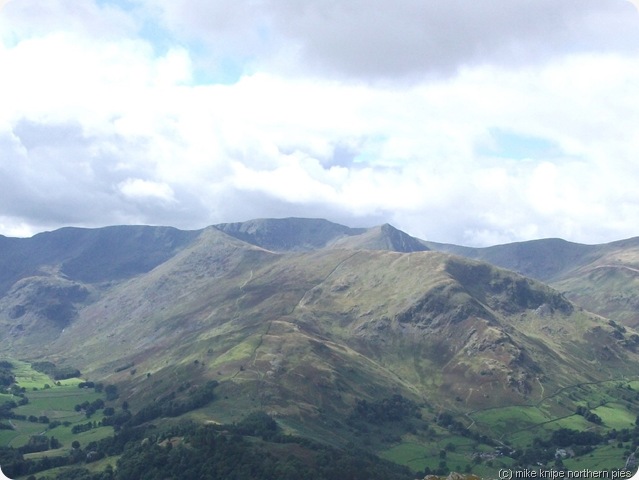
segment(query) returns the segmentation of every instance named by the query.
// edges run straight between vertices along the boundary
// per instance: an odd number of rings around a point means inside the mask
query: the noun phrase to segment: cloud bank
[[[12,0],[0,13],[0,134],[0,234],[25,235],[66,225],[95,226],[125,223],[166,224],[186,228],[259,217],[316,216],[358,226],[389,222],[421,238],[470,245],[483,245],[542,237],[561,237],[590,244],[638,235],[639,195],[635,186],[639,173],[639,13],[625,0],[570,0],[408,1],[201,1],[197,0],[117,1]]]

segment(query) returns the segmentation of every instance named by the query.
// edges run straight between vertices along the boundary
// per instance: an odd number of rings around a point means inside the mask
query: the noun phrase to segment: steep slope
[[[2,342],[2,350],[9,351],[17,349],[20,344],[27,350],[33,349],[49,342],[78,317],[78,308],[92,297],[92,288],[81,283],[69,280],[63,276],[53,275],[40,275],[24,278],[16,282],[5,296],[0,298],[0,338]]]
[[[550,389],[573,382],[628,370],[624,362],[637,360],[634,350],[636,338],[626,331],[623,339],[615,339],[616,330],[599,319],[577,310],[557,292],[536,282],[484,264],[428,252],[406,255],[359,252],[319,286],[310,291],[301,302],[300,314],[306,312],[307,323],[324,325],[324,329],[396,373],[416,391],[435,402],[448,402],[452,396],[462,398],[466,406],[482,406],[500,404],[504,402],[519,403],[525,398],[539,396],[544,386]]]
[[[24,239],[1,238],[0,246],[0,349],[6,351],[19,348],[38,349],[49,343],[78,318],[79,312],[83,307],[96,301],[106,291],[121,282],[146,272],[166,261],[196,238],[199,232],[187,232],[165,227],[123,226],[92,229],[66,228]]]
[[[138,355],[144,356],[147,349],[169,354],[171,349],[181,350],[191,331],[210,326],[209,321],[215,322],[215,312],[205,311],[206,307],[213,306],[217,309],[235,312],[238,286],[250,276],[250,267],[263,261],[268,262],[275,254],[240,241],[221,232],[214,227],[209,227],[200,233],[196,240],[173,257],[149,272],[116,285],[103,294],[96,302],[85,307],[79,320],[71,325],[53,342],[48,346],[48,352],[76,352],[84,365],[99,365],[106,373],[122,362],[135,361]]]

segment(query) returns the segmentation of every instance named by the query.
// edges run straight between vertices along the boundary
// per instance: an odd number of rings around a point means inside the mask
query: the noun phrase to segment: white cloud
[[[164,183],[154,182],[149,180],[137,179],[128,179],[118,184],[118,188],[125,197],[135,200],[146,200],[150,199],[155,200],[160,200],[164,202],[173,202],[175,201],[173,189],[168,184]]]
[[[349,4],[263,1],[233,4],[188,2],[156,3],[157,20],[189,41],[169,41],[165,49],[140,36],[142,2],[129,13],[112,5],[84,1],[76,16],[64,2],[47,1],[45,11],[53,17],[49,27],[43,17],[28,26],[26,17],[36,4],[25,1],[0,21],[0,64],[4,73],[0,82],[0,231],[23,232],[67,224],[160,223],[189,228],[259,216],[310,215],[352,222],[388,221],[422,238],[474,245],[556,235],[577,241],[596,242],[636,235],[639,201],[634,183],[639,173],[635,155],[639,147],[639,60],[632,37],[623,41],[606,29],[618,19],[624,32],[630,21],[616,14],[624,8],[611,0],[560,3],[517,0],[501,11],[505,0],[490,0],[483,9],[460,0],[446,4],[426,2],[377,3],[377,10],[366,10],[355,0]],[[249,57],[245,75],[227,85],[195,83],[205,55]],[[495,131],[517,138],[533,138],[554,147],[526,158],[500,147]],[[502,39],[509,48],[524,48],[525,56],[518,61],[500,51]],[[425,55],[433,56],[431,64],[414,57],[434,40],[443,44]],[[591,23],[592,12],[610,14],[601,27]],[[104,16],[97,36],[84,27]],[[563,35],[558,27],[588,28],[583,37],[571,30]],[[449,75],[417,78],[432,67]],[[527,14],[536,15],[540,25],[520,24]],[[423,30],[435,18],[443,23],[433,33]],[[479,50],[469,51],[473,38],[484,35]],[[419,48],[399,58],[389,58],[403,48]],[[208,45],[205,53],[191,46],[196,40]],[[387,54],[375,59],[374,48],[388,48]],[[251,32],[240,45],[232,42],[244,32]],[[281,43],[290,38],[297,57]],[[460,24],[471,28],[460,37]],[[22,20],[8,27],[7,19]],[[591,45],[599,37],[601,48]]]
[[[11,237],[29,237],[39,232],[34,227],[34,225],[27,223],[22,223],[16,222],[15,218],[11,217],[6,217],[0,216],[0,235]]]

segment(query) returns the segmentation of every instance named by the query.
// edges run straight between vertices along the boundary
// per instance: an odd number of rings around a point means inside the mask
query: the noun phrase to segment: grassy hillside
[[[283,432],[346,448],[351,442],[422,472],[461,468],[488,475],[498,466],[526,465],[527,459],[544,457],[564,430],[596,431],[602,440],[592,448],[600,452],[612,431],[630,431],[621,441],[623,453],[633,445],[632,425],[639,412],[639,400],[633,392],[639,365],[639,335],[630,327],[636,255],[633,241],[594,248],[552,241],[502,250],[501,258],[520,259],[520,265],[534,265],[534,256],[547,255],[535,271],[552,273],[561,290],[485,262],[425,249],[417,240],[388,226],[359,231],[330,223],[290,220],[221,225],[183,236],[169,230],[135,230],[142,235],[133,252],[151,238],[149,253],[114,260],[106,253],[98,259],[80,261],[106,240],[52,256],[12,283],[0,301],[1,351],[28,371],[31,362],[46,361],[81,371],[81,379],[117,385],[121,401],[126,400],[134,414],[159,405],[161,412],[173,411],[166,406],[215,381],[216,401],[179,414],[200,422],[231,424],[258,410],[274,417]],[[33,402],[19,407],[27,416],[66,416],[64,384],[45,390],[42,377],[33,377]],[[612,313],[627,305],[626,324],[590,313],[569,300],[579,295],[599,307],[608,301]],[[35,426],[27,421],[3,433],[6,443],[27,441]],[[500,445],[528,454],[523,459],[512,452],[496,453]],[[110,435],[109,428],[101,427],[89,435]],[[57,432],[66,445],[68,431]],[[121,256],[121,247],[113,248],[114,258]],[[613,288],[619,297],[606,297]]]
[[[161,395],[167,388],[185,382],[220,381],[231,400],[223,416],[230,419],[249,408],[263,408],[289,418],[334,419],[348,412],[358,398],[374,398],[399,392],[426,404],[464,409],[522,403],[547,391],[580,381],[594,381],[633,371],[636,360],[634,331],[621,329],[576,308],[555,291],[539,283],[484,264],[433,252],[406,254],[379,251],[334,249],[283,255],[260,249],[210,229],[188,248],[150,272],[116,286],[94,303],[80,310],[78,319],[42,349],[46,356],[63,363],[72,358],[90,376],[121,384],[135,402],[143,403]]]

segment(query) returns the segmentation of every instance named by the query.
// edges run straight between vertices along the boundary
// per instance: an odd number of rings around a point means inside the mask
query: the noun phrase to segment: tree
[[[106,395],[106,399],[109,401],[117,399],[119,395],[118,394],[117,386],[113,385],[107,385],[104,389]]]

